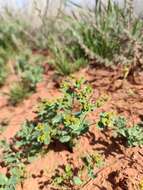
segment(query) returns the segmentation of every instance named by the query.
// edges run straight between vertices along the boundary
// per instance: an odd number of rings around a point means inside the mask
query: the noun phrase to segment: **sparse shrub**
[[[96,1],[96,6],[92,11],[92,9],[77,7],[76,11],[73,11],[73,16],[65,15],[65,30],[61,29],[63,31],[59,37],[60,46],[64,59],[64,66],[71,62],[67,61],[69,60],[71,54],[67,54],[67,50],[65,46],[69,48],[72,53],[72,58],[74,58],[75,62],[81,57],[90,62],[91,59],[96,61],[96,63],[109,66],[120,64],[128,68],[127,76],[132,73],[138,68],[142,68],[143,62],[142,64],[143,54],[142,55],[143,40],[142,35],[143,23],[142,19],[137,16],[135,16],[132,7],[132,0],[129,5],[128,1],[125,1],[125,6],[121,7],[116,3],[109,0],[107,1],[107,5],[104,6],[101,0]],[[77,5],[73,3],[75,7]],[[71,47],[78,47],[78,51],[77,48]],[[78,57],[76,56],[78,52]]]
[[[88,113],[92,111],[94,108],[94,106],[90,99],[91,99],[92,88],[89,86],[84,84],[84,80],[83,79],[77,80],[72,79],[74,80],[69,80],[64,83],[62,87],[63,97],[56,100],[52,102],[46,101],[43,102],[40,107],[38,113],[38,121],[37,130],[38,130],[40,134],[38,138],[38,141],[45,144],[49,145],[52,141],[57,140],[58,140],[63,143],[67,143],[71,148],[74,144],[76,139],[81,135],[87,132],[89,128],[90,124],[89,123],[86,119]]]
[[[19,82],[17,83],[15,83],[11,88],[9,94],[9,100],[12,105],[16,105],[21,102],[27,97],[28,97],[29,93],[28,89],[22,84],[24,83]]]
[[[18,18],[20,17],[15,15],[7,9],[4,10],[0,18],[0,47],[5,50],[8,52],[6,53],[13,53],[20,50],[18,49],[25,44],[26,40],[25,34],[24,30],[26,29],[27,25],[23,20],[22,18]]]
[[[32,93],[36,91],[36,87],[37,83],[42,81],[43,77],[43,69],[41,65],[40,66],[41,57],[36,56],[31,58],[32,54],[32,53],[29,49],[22,54],[20,54],[17,58],[15,69],[16,73],[19,77],[20,81],[13,85],[9,92],[10,102],[14,105],[18,104],[19,103],[29,96]]]
[[[130,126],[132,127],[127,127],[127,124],[125,119],[121,117],[120,117],[115,121],[115,125],[117,128],[117,135],[121,137],[126,139],[128,146],[136,146],[143,145],[143,130],[142,126],[138,124],[139,125]]]
[[[49,63],[53,65],[56,69],[59,74],[64,75],[68,75],[78,70],[82,67],[86,66],[88,62],[86,58],[87,57],[82,57],[81,54],[78,54],[78,48],[75,48],[76,44],[70,45],[68,44],[64,45],[60,45],[60,47],[58,43],[55,43],[53,48],[53,43],[51,48],[50,48],[53,54],[53,59],[51,59]]]
[[[136,146],[143,145],[143,131],[142,124],[137,124],[132,126],[128,126],[128,125],[127,121],[125,117],[121,117],[116,115],[112,112],[103,112],[100,117],[100,119],[97,125],[100,128],[104,130],[105,129],[109,127],[110,128],[115,132],[117,136],[122,138],[126,141],[128,146]]]
[[[25,50],[19,54],[16,58],[16,62],[15,67],[16,73],[20,75],[22,73],[28,68],[30,63],[29,62],[30,58],[32,55],[32,53],[30,49],[27,49]]]
[[[40,66],[41,61],[41,57],[39,56],[34,56],[30,50],[27,50],[17,58],[16,67],[16,71],[17,73],[20,77],[23,84],[23,86],[29,90],[29,92],[37,90],[36,89],[36,87],[37,83],[42,81],[43,77],[43,69],[41,65]]]
[[[34,91],[36,90],[36,86],[38,82],[41,82],[43,78],[43,71],[42,67],[37,65],[38,66],[34,65],[36,66],[30,66],[29,69],[28,69],[24,72],[22,77],[22,81],[27,88],[29,88],[29,91]]]
[[[3,85],[7,76],[14,64],[11,64],[10,66],[9,60],[13,60],[15,57],[15,55],[21,51],[26,43],[26,38],[24,29],[26,29],[26,23],[24,23],[23,19],[18,17],[14,16],[11,11],[7,9],[6,8],[4,12],[3,10],[0,16],[0,86]],[[13,72],[13,69],[12,70]]]

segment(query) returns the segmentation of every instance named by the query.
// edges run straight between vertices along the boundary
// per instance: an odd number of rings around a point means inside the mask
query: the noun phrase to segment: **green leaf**
[[[8,179],[4,174],[0,174],[0,186],[6,185],[8,181]]]
[[[73,183],[76,185],[82,185],[83,183],[83,182],[79,177],[75,176],[73,178]]]
[[[65,166],[65,170],[68,174],[69,171],[73,171],[72,170],[71,164],[70,166],[69,164]]]
[[[58,115],[54,117],[52,121],[54,125],[55,124],[61,122],[62,118],[62,116],[60,115]]]
[[[55,183],[59,185],[60,184],[63,182],[63,178],[61,177],[56,177],[55,179]]]
[[[94,175],[94,170],[91,168],[89,168],[88,174],[90,178],[95,179],[96,177],[95,173]]]
[[[65,143],[70,141],[71,138],[68,134],[67,136],[63,136],[59,138],[60,142]]]

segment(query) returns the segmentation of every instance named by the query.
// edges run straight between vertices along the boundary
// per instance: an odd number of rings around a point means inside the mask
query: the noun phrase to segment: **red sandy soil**
[[[113,137],[113,134],[110,130],[104,133],[95,127],[97,126],[92,126],[89,133],[80,138],[72,153],[71,153],[63,146],[56,145],[48,151],[46,155],[37,157],[37,159],[27,166],[27,171],[28,175],[26,180],[23,182],[23,186],[19,185],[16,190],[53,190],[48,181],[53,174],[56,168],[67,163],[68,159],[71,159],[75,167],[80,164],[80,159],[84,154],[96,151],[100,153],[103,157],[105,162],[104,166],[96,171],[97,177],[93,180],[87,181],[89,182],[79,189],[84,190],[139,190],[138,185],[143,178],[143,147],[127,148],[124,144],[119,142],[119,140]],[[92,85],[94,89],[94,95],[93,97],[95,100],[102,95],[105,94],[109,96],[108,102],[101,108],[92,113],[90,117],[93,121],[96,121],[101,111],[108,111],[114,110],[119,114],[127,117],[131,123],[137,123],[143,114],[143,86],[141,82],[143,78],[142,72],[138,76],[136,84],[123,79],[118,70],[112,71],[106,69],[94,68],[87,68],[82,70],[79,72],[75,73],[75,76],[84,76]],[[45,80],[37,86],[37,92],[16,107],[9,106],[6,96],[0,96],[0,121],[4,120],[8,120],[9,122],[8,126],[5,131],[1,134],[0,138],[5,138],[9,140],[13,137],[20,128],[25,119],[33,119],[35,116],[34,110],[35,111],[39,101],[46,98],[54,98],[60,95],[57,85],[61,79],[54,76],[53,71],[49,70],[45,75]],[[1,92],[7,92],[9,88],[9,82],[7,85],[1,89]],[[4,169],[0,168],[0,172],[4,172]],[[11,84],[13,80],[8,80]]]

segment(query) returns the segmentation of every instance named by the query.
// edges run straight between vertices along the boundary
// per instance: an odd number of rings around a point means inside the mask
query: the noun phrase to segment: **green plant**
[[[83,184],[82,179],[81,181],[80,177],[74,175],[74,170],[72,166],[73,165],[67,164],[69,165],[64,166],[63,170],[60,171],[62,172],[58,171],[57,172],[55,175],[54,177],[53,175],[54,180],[53,181],[53,185],[63,189],[65,189],[69,187],[74,187],[72,186],[77,185],[79,186]]]
[[[82,190],[82,186],[88,182],[90,180],[95,178],[96,176],[94,170],[95,168],[99,168],[103,166],[103,159],[101,155],[97,153],[93,153],[95,154],[89,154],[81,158],[82,162],[81,166],[79,168],[75,168],[70,164],[69,164],[65,166],[60,170],[58,169],[53,177],[53,179],[54,179],[52,184],[60,189],[66,189],[68,188],[73,189],[77,186],[79,186]],[[86,175],[84,174],[87,173]],[[88,179],[87,177],[88,175]]]
[[[22,182],[26,176],[25,165],[21,162],[22,158],[22,157],[21,153],[16,150],[13,145],[8,143],[4,140],[1,140],[0,145],[2,151],[3,149],[3,155],[2,153],[1,158],[3,165],[3,166],[7,167],[7,171],[5,175],[4,174],[0,174],[0,189],[3,190],[15,190],[17,184]]]
[[[39,133],[36,129],[35,131],[36,124],[34,122],[26,121],[25,121],[22,126],[21,130],[16,134],[16,139],[19,139],[19,141],[16,141],[15,145],[20,151],[22,159],[23,158],[27,159],[27,161],[29,161],[34,158],[37,154],[37,153],[41,151],[41,144],[38,142],[37,141],[38,135],[39,137]]]
[[[27,67],[28,68],[30,63],[29,62],[30,58],[32,55],[32,53],[30,49],[26,49],[26,50],[23,51],[25,52],[21,52],[16,58],[16,60],[15,69],[17,74],[21,75],[21,73],[23,73],[26,69],[27,71]]]
[[[26,88],[25,87],[21,82],[20,82],[13,84],[13,85],[11,89],[10,88],[9,96],[9,100],[12,105],[16,105],[22,101],[27,97],[28,97],[29,93],[28,89]]]
[[[43,69],[41,65],[40,65],[42,58],[41,56],[34,56],[30,50],[26,50],[24,53],[20,54],[17,58],[16,67],[16,71],[17,73],[20,77],[24,87],[28,89],[29,93],[30,91],[34,91],[36,90],[36,86],[38,82],[41,82],[43,78],[42,73],[43,75]]]
[[[12,140],[11,143],[7,143],[4,139],[0,143],[0,147],[2,151],[1,160],[2,164],[7,168],[7,172],[6,175],[0,174],[0,189],[3,190],[15,190],[17,185],[17,184],[22,183],[26,176],[25,165],[25,163],[30,163],[37,154],[41,149],[41,145],[37,141],[38,134],[33,123],[26,121],[22,126],[21,130],[20,130]]]
[[[93,153],[95,154],[89,154],[83,157],[82,158],[83,164],[84,162],[84,168],[85,166],[88,172],[88,176],[91,178],[95,178],[96,176],[94,171],[95,167],[99,167],[98,168],[102,167],[104,162],[103,163],[103,159],[101,155],[97,153]]]
[[[143,129],[141,125],[139,124],[129,127],[127,127],[127,124],[125,119],[121,117],[119,117],[115,122],[115,126],[117,127],[116,131],[117,130],[118,137],[119,136],[126,139],[128,146],[136,146],[143,145]]]
[[[60,46],[59,44],[55,43],[55,45],[52,44],[51,50],[54,58],[50,61],[50,65],[51,63],[57,70],[58,73],[62,75],[68,75],[78,70],[80,70],[78,69],[87,65],[87,60],[86,58],[81,56],[82,55],[77,53],[78,49],[78,45],[76,48],[76,44],[70,45],[64,45]]]
[[[76,8],[74,12],[74,8],[71,15],[64,14],[64,17],[61,17],[59,24],[59,28],[63,31],[57,36],[56,41],[59,41],[60,45],[56,44],[54,46],[58,55],[58,59],[55,63],[56,67],[61,70],[68,74],[70,70],[74,64],[71,64],[71,60],[75,63],[81,57],[86,60],[88,60],[87,63],[91,60],[96,60],[96,63],[111,66],[119,64],[125,65],[128,69],[125,77],[132,73],[133,74],[136,69],[142,68],[142,52],[143,42],[142,33],[143,23],[141,18],[135,15],[132,6],[132,0],[124,1],[125,6],[121,7],[116,3],[110,0],[108,0],[106,6],[101,0],[97,0],[96,4],[94,9],[83,8],[75,3],[71,2]],[[65,27],[64,29],[60,26],[61,21]],[[82,66],[85,64],[81,64],[78,66]]]
[[[128,127],[128,125],[127,121],[125,117],[118,116],[116,115],[112,112],[103,112],[102,114],[101,112],[99,123],[98,121],[97,127],[98,127],[104,130],[105,129],[108,127],[109,127],[115,132],[117,136],[123,138],[127,142],[128,146],[136,146],[143,145],[143,133],[142,124],[138,124]]]
[[[62,89],[63,97],[56,100],[52,102],[46,101],[43,102],[40,107],[38,113],[38,120],[39,122],[36,128],[39,132],[40,134],[38,138],[38,141],[45,144],[49,145],[53,140],[58,140],[63,143],[67,143],[71,148],[74,144],[76,139],[81,135],[87,132],[89,128],[90,124],[86,121],[87,114],[93,110],[94,106],[90,99],[91,99],[91,96],[92,90],[90,86],[84,84],[84,80],[82,79],[77,80],[73,79],[72,80],[68,80],[62,85]]]
[[[41,145],[37,140],[39,134],[38,131],[35,130],[35,126],[32,122],[26,121],[25,121],[22,126],[21,130],[18,132],[17,133],[10,144],[3,140],[0,142],[1,148],[3,151],[3,153],[1,159],[3,162],[5,166],[12,167],[16,166],[17,164],[30,162],[37,154],[37,153],[41,151]]]
[[[5,176],[7,175],[1,174],[0,175],[0,190],[14,190],[16,189],[16,185],[19,183],[20,183],[24,180],[25,176],[25,169],[23,165],[17,165],[17,166],[11,169],[10,169],[9,173],[9,177]]]
[[[97,127],[104,130],[105,129],[109,127],[115,132],[117,136],[123,138],[127,142],[128,146],[136,146],[143,145],[143,129],[141,124],[134,125],[129,127],[126,118],[124,117],[118,116],[114,114],[116,113],[110,112],[103,112],[102,114],[101,112],[100,118],[97,124]]]
[[[25,174],[25,164],[29,163],[34,159],[37,154],[37,153],[41,151],[41,147],[40,143],[37,142],[37,139],[38,135],[36,130],[34,124],[28,121],[26,121],[22,126],[21,130],[20,130],[12,140],[11,143],[7,143],[5,140],[1,140],[0,143],[0,147],[2,151],[1,158],[1,162],[3,166],[7,168],[7,172],[6,175],[0,174],[0,189],[3,190],[15,190],[17,184],[22,182],[22,180],[26,177]]]
[[[26,39],[25,30],[27,30],[27,25],[24,21],[22,17],[21,18],[17,15],[13,14],[10,10],[11,9],[5,9],[1,15],[0,20],[0,47],[5,50],[11,54],[12,53],[19,51],[19,48],[23,46],[27,41]]]
[[[10,97],[9,99],[12,104],[15,105],[19,103],[29,96],[32,92],[36,91],[36,86],[38,82],[42,81],[43,77],[43,70],[42,65],[40,65],[42,58],[43,57],[37,56],[32,56],[32,52],[28,49],[29,50],[26,50],[21,54],[17,57],[16,61],[15,70],[19,78],[19,82],[18,82],[12,86],[12,87],[10,90],[9,97]]]
[[[27,163],[31,162],[31,160],[35,158],[38,153],[42,151],[42,147],[41,143],[38,142],[37,139],[39,135],[39,133],[36,129],[36,123],[28,121],[25,121],[22,125],[21,129],[19,130],[13,138],[9,144],[6,140],[1,140],[0,143],[0,147],[2,151],[1,157],[2,163],[3,161],[4,166],[11,167],[9,168],[14,167],[22,163]]]
[[[4,83],[6,79],[7,75],[7,69],[5,59],[1,57],[1,54],[0,56],[0,85],[1,87]]]
[[[38,82],[41,82],[43,78],[42,73],[43,75],[43,70],[41,66],[35,65],[36,66],[30,65],[32,66],[28,66],[30,67],[24,72],[22,77],[22,81],[27,88],[29,88],[29,91],[34,91],[36,90],[36,86]]]
[[[98,124],[97,122],[97,127],[101,129],[105,129],[107,127],[113,127],[114,125],[115,116],[114,112],[103,112],[100,114],[100,118]]]

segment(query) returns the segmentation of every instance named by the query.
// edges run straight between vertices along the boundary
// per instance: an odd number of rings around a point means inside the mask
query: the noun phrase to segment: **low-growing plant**
[[[28,70],[24,72],[22,77],[22,81],[27,88],[29,88],[29,91],[35,91],[36,89],[36,87],[37,83],[41,82],[43,78],[42,73],[43,75],[43,71],[42,67],[37,65],[36,67],[36,65],[34,66],[31,65]]]
[[[115,132],[117,136],[123,138],[127,142],[128,146],[136,146],[143,145],[143,131],[142,124],[137,124],[132,126],[128,126],[128,125],[127,121],[125,117],[118,116],[116,115],[112,112],[105,112],[101,113],[99,121],[97,125],[97,127],[98,127],[104,130],[105,129],[109,127],[110,128]]]
[[[10,143],[8,143],[5,141],[1,141],[2,151],[2,155],[1,159],[4,166],[9,168],[9,169],[18,167],[19,165],[31,162],[31,161],[37,154],[43,150],[42,145],[48,145],[52,142],[57,140],[62,143],[66,143],[70,148],[74,145],[76,140],[83,134],[87,132],[91,124],[87,119],[88,113],[94,110],[95,106],[91,99],[92,92],[92,88],[88,85],[87,85],[83,79],[77,80],[73,78],[71,80],[67,79],[62,85],[61,91],[63,92],[62,96],[53,102],[45,101],[40,104],[37,114],[37,116],[33,122],[27,121],[23,124],[21,130],[18,132]],[[59,178],[57,183],[64,182],[64,180],[68,180],[76,185],[80,185],[82,182],[78,175],[73,175],[72,170],[67,168],[63,171],[68,173],[62,175],[62,179]],[[100,165],[99,161],[96,156],[96,163]],[[7,187],[6,184],[3,184],[3,188]],[[12,178],[5,178],[6,181]],[[16,177],[16,174],[12,176]]]
[[[25,174],[25,164],[27,164],[31,162],[42,149],[41,148],[41,144],[37,142],[37,139],[38,135],[34,125],[32,122],[26,121],[22,126],[21,130],[20,130],[12,140],[11,143],[6,142],[8,141],[2,140],[0,142],[0,147],[2,151],[1,158],[1,164],[8,169],[6,175],[0,175],[0,189],[9,190],[15,190],[16,185],[21,182],[26,177]]]
[[[123,66],[122,67],[127,69],[124,78],[128,77],[128,75],[133,74],[135,70],[139,68],[141,69],[143,64],[142,61],[142,54],[143,40],[142,36],[143,22],[139,16],[134,13],[132,0],[124,1],[124,6],[119,6],[117,2],[109,0],[104,4],[103,0],[99,0],[95,2],[95,7],[90,9],[80,6],[75,3],[71,1],[70,2],[75,9],[73,8],[71,14],[66,14],[61,15],[61,19],[57,18],[61,21],[56,25],[58,30],[62,30],[56,34],[56,39],[59,43],[55,44],[53,49],[51,48],[54,53],[56,58],[54,63],[55,67],[63,73],[67,74],[74,68],[74,64],[71,62],[75,63],[75,67],[79,64],[75,62],[77,61],[82,57],[88,63],[90,63],[90,60],[95,60],[95,63],[110,66],[119,64]],[[79,66],[84,66],[84,61],[83,63],[82,58]],[[65,26],[64,29],[60,26]]]
[[[106,94],[104,94],[100,96],[96,101],[96,107],[99,108],[103,106],[109,99],[110,97]]]
[[[79,176],[74,174],[74,170],[72,165],[68,164],[69,165],[64,166],[63,170],[59,171],[58,169],[57,172],[53,177],[53,179],[54,179],[52,184],[57,187],[61,189],[71,188],[75,186],[76,185],[80,186],[81,184],[82,186],[83,182],[80,178]]]
[[[17,76],[18,74],[19,82],[15,83],[10,90],[9,95],[9,99],[12,104],[15,105],[19,103],[29,96],[32,93],[36,91],[36,87],[37,83],[42,81],[43,77],[43,70],[42,65],[40,65],[42,57],[36,56],[32,56],[32,52],[29,50],[25,51],[17,57],[16,62],[15,69]]]
[[[9,170],[8,176],[3,174],[0,174],[0,189],[3,190],[15,190],[18,183],[22,183],[23,179],[24,180],[26,172],[25,173],[25,169],[24,165],[18,165],[15,167],[10,169],[10,172]]]
[[[104,163],[103,160],[102,156],[98,153],[93,153],[95,154],[89,154],[83,157],[82,158],[83,164],[84,162],[84,167],[87,169],[88,173],[88,175],[89,177],[94,179],[96,177],[94,169],[95,169],[95,167],[99,168],[103,166]]]
[[[7,51],[8,52],[13,53],[19,51],[19,47],[20,48],[26,44],[25,42],[27,42],[25,32],[27,29],[27,24],[21,16],[20,18],[18,14],[14,14],[17,12],[13,12],[8,8],[7,8],[3,10],[0,16],[0,35],[1,33],[0,40],[0,47]]]
[[[6,175],[2,174],[0,174],[0,189],[3,190],[15,190],[17,185],[17,184],[22,183],[26,176],[25,165],[26,164],[30,163],[37,154],[37,153],[41,151],[41,147],[40,143],[37,142],[37,139],[38,135],[34,125],[32,122],[26,121],[22,126],[21,130],[18,132],[11,142],[12,143],[8,143],[4,140],[0,140],[0,147],[2,151],[1,158],[1,162],[3,166],[7,168],[7,172]]]
[[[3,162],[5,166],[12,167],[20,163],[27,163],[31,161],[41,150],[42,152],[41,145],[37,140],[39,134],[38,131],[35,130],[35,124],[29,121],[25,121],[22,126],[21,130],[17,132],[17,133],[10,144],[3,140],[0,142],[0,146],[3,151],[2,151],[3,153],[1,157],[1,159]]]
[[[21,130],[16,134],[16,139],[20,139],[17,141],[16,140],[15,146],[19,149],[21,153],[21,157],[26,159],[28,161],[32,160],[37,154],[37,152],[38,154],[41,150],[42,152],[41,145],[37,140],[37,139],[39,135],[39,133],[36,129],[35,131],[36,125],[34,122],[26,121],[25,121],[22,126]]]
[[[43,75],[43,69],[40,63],[41,63],[42,57],[38,56],[34,56],[30,50],[28,50],[21,54],[17,57],[16,66],[16,71],[19,76],[20,76],[21,80],[21,81],[25,87],[26,88],[30,91],[34,91],[36,90],[36,86],[38,82],[41,82],[43,78],[42,73]]]
[[[71,79],[73,80],[67,80],[62,86],[61,90],[63,94],[63,97],[56,100],[52,102],[46,101],[45,101],[40,105],[38,113],[38,124],[36,128],[39,132],[40,134],[38,138],[38,141],[47,145],[49,145],[52,141],[57,140],[61,142],[61,143],[65,143],[69,145],[71,148],[74,144],[76,139],[81,135],[87,132],[89,128],[90,124],[87,120],[86,118],[88,113],[92,111],[93,111],[94,107],[95,107],[91,100],[92,89],[89,85],[85,85],[83,79],[78,79],[80,80]]]
[[[115,114],[114,112],[103,112],[100,114],[100,118],[98,124],[97,122],[97,127],[101,129],[105,129],[107,127],[113,127],[114,126]]]
[[[139,124],[134,125],[130,127],[127,127],[126,122],[125,124],[125,119],[119,117],[116,121],[115,124],[115,125],[117,128],[117,132],[118,136],[119,136],[126,139],[128,146],[136,146],[143,145],[143,129],[141,125]]]
[[[53,54],[53,58],[49,63],[53,65],[56,69],[59,74],[64,75],[68,75],[78,70],[79,70],[79,68],[86,66],[88,62],[86,58],[87,57],[82,57],[81,54],[77,55],[76,55],[78,51],[78,48],[72,48],[77,44],[69,45],[64,45],[60,47],[57,47],[60,45],[56,44],[55,45],[54,47],[52,43],[52,45],[51,50]]]
[[[82,162],[82,164],[77,168],[73,168],[75,167],[71,164],[69,164],[63,167],[61,170],[57,169],[55,174],[53,177],[53,182],[52,184],[60,189],[68,189],[66,188],[74,189],[75,187],[79,187],[81,190],[83,185],[84,186],[89,180],[96,178],[95,169],[98,168],[102,167],[104,163],[101,155],[97,153],[92,153],[94,154],[89,154],[81,158]]]
[[[4,174],[0,174],[0,189],[5,190],[15,190],[17,185],[18,184],[22,182],[25,178],[26,176],[26,172],[24,163],[22,161],[23,156],[22,156],[21,152],[18,151],[13,145],[8,143],[4,140],[3,139],[0,143],[0,146],[2,150],[1,161],[4,167],[7,167],[7,171],[5,175]]]
[[[27,87],[24,86],[22,82],[18,82],[14,84],[13,85],[10,90],[9,95],[9,101],[12,105],[16,105],[22,101],[26,98],[28,97],[30,92],[28,91]]]

